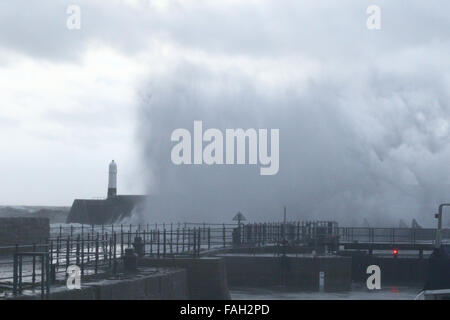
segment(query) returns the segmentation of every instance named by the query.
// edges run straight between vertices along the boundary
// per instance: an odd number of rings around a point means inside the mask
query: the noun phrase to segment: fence
[[[220,226],[203,224],[200,228],[192,224],[173,224],[156,226],[156,230],[142,225],[88,227],[84,226],[61,227],[53,228],[51,235],[45,242],[22,246],[0,247],[0,251],[12,252],[13,258],[9,255],[0,260],[0,297],[11,291],[13,295],[21,294],[25,290],[41,287],[49,288],[49,283],[67,279],[66,269],[71,265],[76,265],[80,268],[81,276],[93,275],[107,272],[113,274],[118,272],[119,260],[125,253],[125,249],[133,247],[138,255],[159,258],[182,256],[199,257],[201,252],[215,248],[223,248],[231,244],[231,236],[233,228],[224,224]],[[38,261],[42,255],[48,262],[44,268],[39,268]]]
[[[300,221],[302,222],[270,223],[247,224],[235,229],[234,244],[254,245],[277,244],[286,243],[300,245],[307,245],[323,243],[332,243],[337,241],[338,237],[338,223],[329,221]]]
[[[338,227],[337,222],[323,221],[305,221],[301,222],[236,224],[179,223],[161,224],[91,226],[81,225],[51,227],[50,238],[43,242],[21,246],[0,247],[0,252],[8,252],[7,256],[0,256],[0,296],[8,293],[19,294],[26,290],[40,287],[42,294],[49,290],[49,283],[66,279],[67,266],[79,265],[82,277],[106,272],[114,274],[118,272],[119,261],[127,248],[134,247],[139,256],[148,256],[159,258],[183,256],[198,257],[203,253],[213,250],[237,246],[288,245],[313,247],[357,242],[376,243],[433,243],[436,233],[436,229],[358,228]],[[450,229],[443,229],[443,239],[450,239]],[[43,264],[44,260],[49,262]]]
[[[380,228],[358,227],[341,227],[339,230],[339,239],[340,243],[375,243],[404,244],[433,244],[436,238],[436,229],[426,228]],[[444,241],[450,239],[450,229],[442,229],[442,237]]]

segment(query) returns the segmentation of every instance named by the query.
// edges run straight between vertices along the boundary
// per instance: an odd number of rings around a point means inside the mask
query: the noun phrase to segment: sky
[[[144,216],[154,219],[224,221],[240,210],[251,220],[278,220],[286,204],[290,218],[331,219],[357,224],[365,218],[375,224],[397,224],[401,218],[409,224],[413,217],[424,224],[434,223],[432,217],[439,203],[450,200],[449,86],[450,82],[450,5],[449,1],[388,0],[289,0],[279,1],[257,0],[161,0],[157,1],[135,0],[84,1],[17,0],[0,2],[0,151],[0,205],[70,205],[74,198],[105,197],[108,164],[113,158],[118,164],[118,192],[122,194],[148,193],[155,196]],[[257,166],[176,166],[170,161],[171,133],[178,128],[192,129],[194,120],[202,120],[205,128],[275,128],[280,130],[280,169],[277,175],[262,177]],[[381,30],[369,30],[366,24],[370,4],[381,8]],[[81,29],[67,29],[68,5],[80,6]]]

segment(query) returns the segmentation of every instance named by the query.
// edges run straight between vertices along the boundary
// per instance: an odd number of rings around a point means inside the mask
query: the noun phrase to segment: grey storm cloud
[[[246,54],[256,56],[270,56],[282,54],[294,54],[298,51],[326,59],[336,55],[351,57],[355,55],[373,55],[373,51],[398,49],[405,46],[422,45],[428,43],[449,41],[450,20],[448,16],[449,3],[445,1],[424,2],[419,0],[405,1],[395,1],[379,0],[374,3],[381,7],[383,16],[383,32],[377,35],[368,33],[365,26],[366,16],[365,9],[375,1],[342,0],[338,2],[331,0],[311,1],[307,0],[265,1],[244,1],[228,5],[224,2],[190,1],[187,6],[180,1],[167,1],[167,9],[160,11],[155,6],[156,1],[138,1],[139,6],[125,5],[126,1],[80,0],[69,1],[33,0],[16,0],[13,5],[6,1],[0,2],[0,46],[29,54],[39,58],[75,60],[91,41],[99,41],[128,53],[145,50],[153,38],[171,42],[185,47],[205,50],[212,53]],[[82,30],[70,31],[66,28],[67,6],[74,4],[81,7]]]

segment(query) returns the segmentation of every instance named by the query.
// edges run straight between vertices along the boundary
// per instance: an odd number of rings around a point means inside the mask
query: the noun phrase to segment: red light
[[[393,249],[393,255],[397,256],[396,255],[398,254],[398,250],[397,249]]]

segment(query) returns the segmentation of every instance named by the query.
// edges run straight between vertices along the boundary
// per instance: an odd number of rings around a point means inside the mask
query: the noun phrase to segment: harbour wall
[[[203,258],[168,258],[164,259],[146,258],[139,259],[139,266],[162,267],[172,267],[185,269],[187,274],[188,299],[209,300],[229,300],[230,296],[228,288],[227,273],[224,258],[208,257]]]
[[[312,255],[304,256],[279,256],[279,257],[259,255],[237,255],[229,254],[224,256],[229,286],[255,286],[259,287],[270,286],[283,286],[307,290],[320,290],[320,275],[322,271],[324,277],[323,282],[323,289],[326,291],[333,291],[350,290],[352,278],[351,273],[352,262],[351,258],[335,256],[319,256],[313,257]]]
[[[68,290],[66,286],[61,286],[56,288],[52,288],[50,294],[44,299],[53,300],[184,300],[188,298],[187,284],[186,279],[186,271],[182,269],[160,269],[156,271],[144,272],[122,279],[109,279],[82,283],[81,289]],[[15,300],[34,300],[41,299],[41,295],[37,293],[36,294],[16,296],[9,299]]]
[[[424,285],[426,279],[429,261],[427,259],[416,257],[385,257],[356,254],[352,256],[352,280],[356,282],[366,282],[369,275],[367,273],[367,267],[371,265],[376,265],[380,267],[382,283],[402,285]]]

